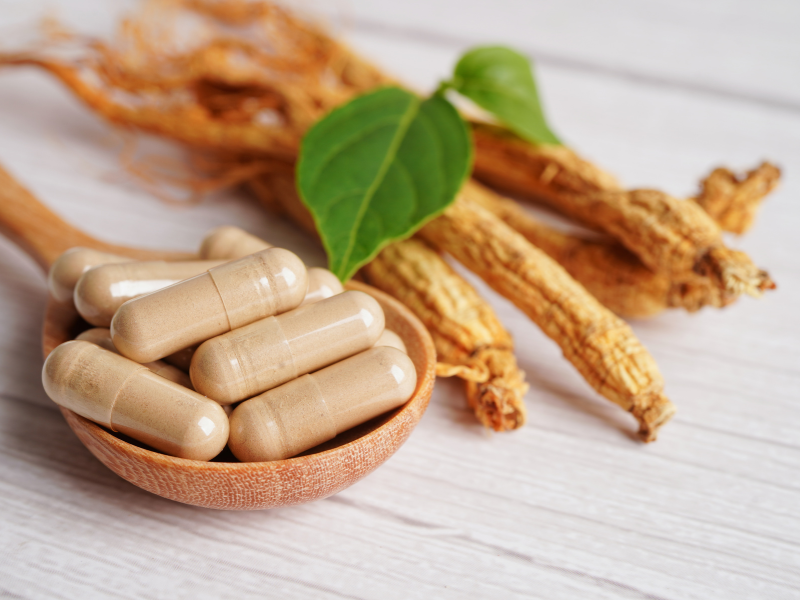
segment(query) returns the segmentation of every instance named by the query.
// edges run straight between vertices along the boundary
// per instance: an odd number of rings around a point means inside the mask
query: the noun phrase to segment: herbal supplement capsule
[[[196,390],[222,404],[228,404],[248,398],[371,347],[379,337],[384,327],[384,314],[376,300],[361,291],[348,291],[311,305],[304,306],[278,316],[262,320],[207,341],[198,348],[192,360],[190,376]]]
[[[204,259],[217,259],[230,260],[237,259],[274,246],[234,226],[222,226],[212,231],[204,238],[200,248],[200,257]],[[341,293],[344,289],[341,282],[333,273],[326,269],[314,267],[308,269],[308,288],[306,296],[301,305],[309,304],[332,296]]]
[[[304,306],[327,298],[343,292],[344,288],[336,276],[328,270],[319,268],[311,268],[307,270],[308,282],[308,290],[304,299],[300,306]],[[165,361],[179,368],[186,372],[190,369],[191,360],[198,346],[194,345],[164,357]]]
[[[333,438],[338,434],[405,403],[413,394],[416,384],[416,372],[413,364],[407,356],[395,348],[382,347],[370,349],[334,364],[315,373],[301,377],[240,404],[231,414],[229,447],[237,458],[244,462],[278,460],[293,456]]]
[[[203,260],[220,259],[233,260],[273,247],[273,245],[235,226],[222,226],[211,231],[205,236],[200,246],[199,255]]]
[[[125,434],[167,454],[183,458],[206,461],[216,456],[224,447],[228,439],[229,427],[228,417],[218,404],[190,390],[156,375],[143,366],[86,341],[70,341],[58,346],[45,361],[42,377],[44,388],[49,397],[58,404],[110,429]]]
[[[337,277],[330,271],[326,269],[316,267],[308,268],[308,289],[301,306],[314,303],[341,293],[344,291],[343,285]]]
[[[131,299],[169,286],[202,273],[221,264],[225,261],[187,261],[177,262],[155,261],[144,261],[101,265],[91,268],[83,274],[75,287],[74,302],[78,311],[86,321],[98,327],[109,327],[116,310],[125,302]]]
[[[187,373],[189,372],[192,357],[197,348],[197,345],[192,345],[167,356],[162,360],[172,365]]]
[[[122,355],[141,363],[157,360],[182,349],[272,315],[297,307],[304,298],[307,287],[307,275],[304,265],[296,255],[284,249],[272,248],[213,268],[204,273],[152,293],[128,301],[120,307],[112,320],[111,331],[113,343]]]
[[[395,348],[406,354],[407,354],[407,349],[402,339],[395,332],[385,328],[373,347],[377,347],[386,346]]]
[[[174,382],[187,388],[193,390],[190,378],[185,372],[176,367],[159,360],[142,364],[157,375]],[[76,336],[76,340],[81,340],[89,342],[99,346],[107,350],[118,354],[117,350],[114,346],[110,334],[110,330],[106,328],[94,328],[85,331]]]
[[[75,247],[66,251],[58,257],[51,267],[48,276],[48,286],[52,296],[58,301],[63,303],[72,302],[74,288],[84,272],[95,266],[110,263],[116,263],[131,262],[133,259],[81,247]]]

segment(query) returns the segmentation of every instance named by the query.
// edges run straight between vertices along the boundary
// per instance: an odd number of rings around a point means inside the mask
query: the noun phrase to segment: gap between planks
[[[534,59],[537,63],[576,72],[590,73],[615,79],[629,81],[642,85],[669,89],[745,103],[771,109],[784,111],[793,114],[800,114],[800,102],[794,102],[756,93],[750,93],[668,77],[645,73],[641,71],[562,56],[530,46],[518,46],[517,49]],[[439,47],[464,49],[484,43],[474,38],[392,25],[368,19],[357,18],[350,21],[354,31],[365,34],[388,36]]]

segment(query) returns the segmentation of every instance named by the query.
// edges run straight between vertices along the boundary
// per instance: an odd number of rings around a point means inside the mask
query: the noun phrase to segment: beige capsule
[[[163,361],[158,360],[142,364],[154,373],[189,389],[194,389],[188,375],[183,371],[178,368]],[[89,342],[99,346],[107,350],[119,354],[112,342],[109,329],[100,327],[87,330],[76,336],[76,340],[80,340]]]
[[[143,366],[89,342],[76,340],[64,343],[53,350],[45,362],[42,377],[44,388],[49,397],[58,404],[110,429],[125,434],[167,454],[183,458],[206,461],[216,456],[224,447],[228,440],[229,422],[224,410],[216,403],[184,387],[156,375]]]
[[[308,290],[304,299],[300,306],[304,306],[330,297],[344,291],[342,284],[335,275],[326,269],[314,268],[307,269],[308,283]],[[196,350],[197,346],[191,346],[165,357],[164,360],[173,365],[188,372],[193,355]]]
[[[200,258],[205,260],[220,259],[233,260],[273,247],[273,245],[235,226],[221,226],[208,233],[202,240],[199,252]]]
[[[416,386],[416,373],[412,361],[395,347],[371,348],[310,375],[305,375],[244,402],[237,406],[230,418],[230,433],[229,446],[234,455],[243,462],[278,460],[288,458],[318,445],[355,426],[403,404],[412,396]]]
[[[330,271],[326,269],[316,267],[308,268],[308,289],[301,306],[317,302],[341,293],[344,291],[343,285],[337,277]]]
[[[217,259],[230,260],[237,259],[262,250],[273,247],[271,244],[234,226],[223,226],[211,231],[202,241],[199,254],[202,259]],[[344,291],[342,284],[336,276],[327,269],[313,267],[308,269],[308,289],[305,297],[301,305],[313,303],[340,293]]]
[[[192,357],[197,348],[197,345],[192,345],[167,356],[162,360],[172,365],[187,373],[189,372]]]
[[[207,341],[198,348],[192,360],[190,376],[196,390],[222,404],[228,404],[248,398],[371,347],[379,337],[384,327],[384,314],[378,302],[369,295],[359,291],[348,291],[317,303],[298,308],[278,316],[262,320]]]
[[[384,329],[380,336],[373,347],[377,347],[386,346],[395,348],[406,354],[407,354],[407,349],[403,341],[398,334],[388,329]]]
[[[136,262],[99,265],[88,270],[81,277],[74,289],[74,302],[77,310],[86,321],[98,327],[109,327],[114,314],[123,303],[131,299],[169,286],[181,281],[205,272],[214,267],[221,265],[225,261],[184,261],[178,262],[156,261]]]
[[[72,302],[74,289],[82,275],[91,268],[102,264],[131,262],[133,259],[82,247],[74,247],[61,254],[51,266],[48,276],[48,287],[52,296],[58,301],[62,303]]]
[[[284,249],[272,248],[213,268],[204,273],[149,294],[128,301],[119,308],[111,322],[111,333],[114,344],[122,355],[141,363],[157,360],[180,350],[269,316],[290,310],[301,304],[307,289],[307,273],[302,261],[294,254]]]

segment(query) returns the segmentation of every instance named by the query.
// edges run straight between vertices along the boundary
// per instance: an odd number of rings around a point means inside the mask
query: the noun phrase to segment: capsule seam
[[[292,350],[292,346],[289,341],[285,333],[282,328],[280,319],[275,318],[275,322],[278,330],[282,339],[282,343],[287,347],[289,356],[291,361],[292,371],[292,379],[299,377],[298,369],[296,365],[295,356]]]
[[[122,384],[120,385],[109,409],[109,424],[112,432],[117,432],[114,425],[114,411],[119,397],[128,383],[132,378],[143,370],[148,371],[150,370],[146,367],[139,365],[139,368],[134,370],[124,379]]]
[[[321,400],[321,402],[325,409],[325,415],[329,429],[333,433],[329,439],[331,439],[340,433],[337,428],[328,405],[325,395],[312,374],[305,375],[310,379],[318,393]]]
[[[242,365],[242,356],[240,350],[231,344],[227,347],[233,350],[235,361],[235,372],[236,372],[234,380],[237,384],[238,391],[240,395],[245,395],[246,399],[255,394],[251,393],[251,385],[248,385]]]
[[[268,314],[273,315],[277,312],[277,307],[278,299],[274,291],[280,288],[279,287],[275,279],[275,274],[271,269],[267,268],[263,257],[260,257],[260,264],[262,276],[267,281],[268,285],[267,293],[265,294],[262,286],[258,285],[258,281],[253,281],[253,284],[256,286],[258,298],[268,301]]]
[[[213,284],[223,305],[225,312],[226,319],[228,323],[228,327],[229,331],[233,329],[230,319],[229,310],[225,302],[224,296],[221,292],[219,288],[213,273],[214,269],[207,270],[207,272],[211,278]]]

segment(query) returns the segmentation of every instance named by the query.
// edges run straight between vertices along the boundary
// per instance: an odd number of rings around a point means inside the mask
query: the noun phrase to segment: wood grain
[[[170,502],[132,486],[109,471],[84,448],[40,389],[40,329],[46,290],[39,270],[8,242],[0,242],[0,596],[27,598],[238,598],[274,596],[285,598],[530,598],[793,599],[800,588],[800,478],[800,366],[800,270],[798,266],[800,115],[779,105],[797,97],[797,78],[786,74],[800,55],[794,28],[796,3],[592,2],[461,4],[455,13],[449,0],[432,0],[424,5],[354,1],[352,41],[396,74],[425,89],[448,71],[463,42],[507,40],[536,50],[543,96],[556,130],[582,152],[618,175],[626,186],[657,187],[680,197],[695,192],[698,179],[717,164],[747,169],[767,157],[785,167],[786,181],[767,201],[751,234],[729,240],[769,269],[780,287],[772,297],[693,315],[670,313],[631,325],[658,362],[679,412],[654,445],[643,448],[625,436],[633,422],[597,398],[526,318],[476,281],[511,331],[532,388],[528,395],[529,423],[516,433],[490,435],[474,424],[456,382],[437,381],[430,407],[409,441],[379,469],[347,490],[319,502],[261,512],[220,512]],[[136,188],[120,174],[113,137],[55,84],[27,73],[0,73],[0,162],[53,208],[93,236],[134,247],[192,248],[210,227],[232,222],[320,262],[321,252],[288,224],[274,221],[234,192],[192,208],[169,206]],[[103,28],[119,5],[72,2],[61,13],[81,26]],[[1,7],[5,24],[41,14],[40,2]],[[696,88],[735,89],[751,98]]]

